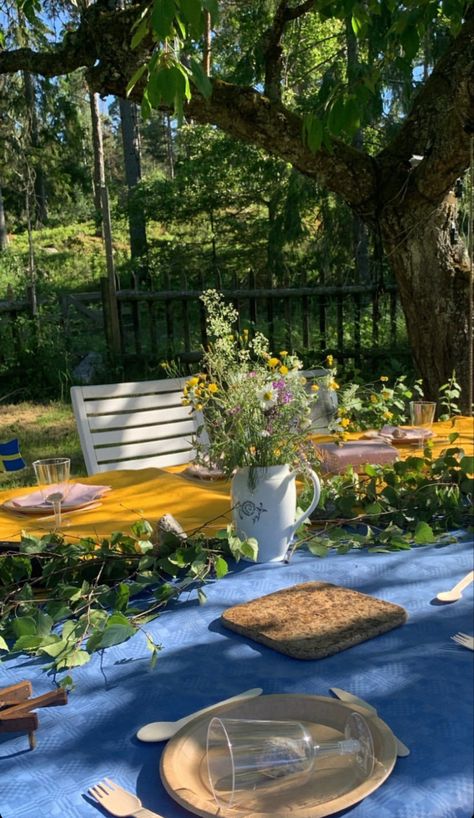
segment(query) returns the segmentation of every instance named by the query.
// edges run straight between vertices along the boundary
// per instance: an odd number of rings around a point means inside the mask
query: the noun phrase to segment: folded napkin
[[[341,445],[334,443],[320,443],[315,445],[316,454],[321,463],[321,472],[326,473],[340,473],[345,471],[349,465],[358,468],[368,464],[375,464],[380,465],[393,463],[399,457],[396,449],[381,439],[359,441],[348,441]]]
[[[216,467],[209,467],[199,464],[192,464],[185,469],[182,473],[185,476],[199,479],[200,480],[221,480],[225,479],[224,473]]]
[[[65,508],[72,506],[80,506],[88,504],[101,497],[112,488],[110,486],[90,485],[79,483],[73,483],[68,485],[66,495],[62,503],[62,507]],[[21,508],[41,507],[47,509],[53,508],[51,502],[45,502],[40,491],[36,490],[34,492],[18,497],[12,499],[12,505]],[[54,493],[54,485],[50,488]]]
[[[433,436],[433,432],[430,430],[422,427],[406,428],[390,425],[386,425],[379,432],[380,436],[384,437],[393,442],[408,443],[422,439],[423,440]]]

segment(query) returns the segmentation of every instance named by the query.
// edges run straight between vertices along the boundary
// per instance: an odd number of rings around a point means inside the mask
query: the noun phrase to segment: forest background
[[[66,397],[83,356],[94,352],[95,379],[118,379],[124,370],[111,370],[100,330],[101,319],[90,305],[65,323],[60,296],[96,290],[113,263],[113,275],[119,289],[188,291],[214,286],[230,289],[246,286],[250,274],[256,287],[285,287],[362,284],[381,292],[395,280],[378,232],[315,176],[298,171],[293,164],[183,113],[180,97],[167,74],[168,91],[158,93],[158,103],[169,102],[166,112],[108,95],[100,105],[84,69],[49,77],[36,74],[33,67],[1,75],[0,146],[0,298],[8,305],[27,296],[33,318],[6,311],[1,317],[0,392],[28,397]],[[306,134],[313,150],[331,152],[331,132],[341,134],[347,143],[373,157],[380,153],[405,122],[414,100],[460,28],[463,4],[407,4],[411,18],[396,16],[396,3],[378,3],[381,17],[391,8],[391,25],[398,37],[398,53],[376,77],[373,33],[358,3],[341,4],[335,13],[325,3],[296,5],[261,1],[253,3],[219,3],[219,18],[213,4],[179,3],[195,21],[204,72],[196,76],[198,91],[206,93],[204,77],[211,72],[210,55],[218,73],[263,90],[271,90],[263,36],[275,31],[278,12],[291,10],[297,23],[287,31],[279,62],[280,99],[308,110],[311,103],[325,107],[326,120],[306,119]],[[22,1],[1,6],[4,51],[49,50],[52,41],[65,41],[88,8],[68,3],[35,3]],[[452,245],[469,241],[469,208],[473,192],[463,173],[455,181],[448,234]],[[397,313],[397,350],[384,349],[384,333],[379,340],[381,353],[372,365],[388,373],[414,374],[402,312]],[[127,373],[142,377],[158,374],[168,347],[163,333],[152,361],[136,363]],[[303,349],[301,336],[294,341],[307,366],[315,365],[321,353],[333,351],[335,329],[325,338],[326,350],[315,339],[314,348]],[[112,216],[107,257],[107,226],[101,192],[106,187]],[[158,2],[142,6],[163,18],[168,3]],[[369,321],[361,320],[362,348],[369,346]],[[365,361],[366,372],[348,370],[348,377],[370,375],[370,361]],[[408,174],[425,156],[411,155]],[[439,6],[435,26],[430,6]],[[381,329],[389,320],[388,314],[379,316]],[[372,65],[372,78],[361,69]],[[343,327],[349,340],[354,327]],[[318,14],[306,14],[316,5]]]

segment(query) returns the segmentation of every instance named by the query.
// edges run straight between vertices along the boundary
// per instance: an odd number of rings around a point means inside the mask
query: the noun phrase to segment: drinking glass
[[[374,768],[374,751],[371,733],[363,717],[353,712],[347,720],[344,739],[316,743],[303,723],[291,721],[229,719],[213,718],[208,726],[206,753],[209,782],[215,799],[219,807],[234,807],[260,796],[271,795],[289,787],[306,783],[321,757],[347,755],[356,764],[364,778],[369,778]]]
[[[434,419],[436,407],[436,402],[420,401],[410,401],[410,417],[412,426],[421,427],[430,430]]]
[[[55,523],[56,528],[61,527],[61,505],[68,492],[70,473],[70,458],[46,458],[34,461],[33,465],[43,501],[44,503],[52,505],[54,511]]]

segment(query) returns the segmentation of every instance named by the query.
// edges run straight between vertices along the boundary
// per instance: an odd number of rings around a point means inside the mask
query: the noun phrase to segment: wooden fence
[[[342,286],[308,286],[297,288],[246,288],[223,290],[223,294],[235,305],[239,313],[239,328],[250,327],[258,329],[269,338],[271,350],[309,351],[312,364],[331,353],[342,363],[351,359],[357,367],[366,359],[375,358],[390,351],[400,353],[400,343],[405,336],[404,322],[394,285],[387,285],[381,290],[373,286],[346,285]],[[157,361],[176,358],[189,363],[199,358],[201,347],[207,343],[205,316],[199,290],[149,292],[123,289],[115,294],[116,303],[110,306],[110,292],[104,286],[101,292],[65,294],[56,308],[56,314],[63,325],[66,340],[75,335],[74,355],[88,354],[105,335],[109,352],[125,366],[132,361]],[[0,302],[0,335],[9,321],[13,334],[17,316],[28,312],[28,302]],[[114,313],[119,325],[119,343],[114,345]],[[50,301],[45,310],[52,310]]]

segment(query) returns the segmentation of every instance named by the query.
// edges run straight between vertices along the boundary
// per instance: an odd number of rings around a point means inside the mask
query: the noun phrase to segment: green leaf
[[[32,617],[25,616],[21,618],[15,618],[12,623],[12,630],[15,636],[19,637],[27,635],[37,635],[37,625],[35,621]]]
[[[463,473],[467,475],[474,475],[474,456],[463,456],[460,461],[460,467]]]
[[[36,652],[40,646],[42,641],[42,637],[35,635],[27,635],[25,634],[17,639],[12,648],[12,652]]]
[[[431,543],[435,540],[435,536],[431,527],[429,524],[423,521],[417,523],[414,534],[414,541],[418,544],[424,544]]]
[[[303,118],[303,141],[312,152],[317,152],[321,148],[324,130],[322,121],[316,116],[312,114],[306,114]]]
[[[212,22],[215,23],[218,18],[219,7],[218,9],[218,0],[202,0],[202,5],[204,9],[205,9],[210,13]]]
[[[7,643],[4,638],[0,635],[0,650],[3,651],[9,652],[9,648]]]
[[[125,583],[120,583],[116,590],[114,600],[114,608],[120,611],[126,610],[129,600],[130,596],[130,591],[129,586]]]
[[[408,25],[404,31],[400,33],[400,38],[404,51],[406,59],[411,60],[415,57],[419,49],[420,45],[419,35],[417,29],[414,25]]]
[[[204,21],[202,13],[202,9],[200,0],[180,0],[180,7],[182,15],[190,25],[190,35],[197,39],[204,31]]]
[[[47,644],[41,644],[41,652],[44,653],[53,658],[55,658],[61,654],[66,651],[71,647],[71,643],[63,639],[57,637],[55,641],[52,641]]]
[[[226,561],[223,557],[219,556],[215,561],[214,565],[216,573],[217,578],[221,578],[228,573],[228,565]]]
[[[147,69],[147,65],[143,64],[136,70],[127,84],[126,89],[126,94],[128,97],[130,93],[141,78]]]
[[[153,528],[149,522],[145,520],[140,519],[131,526],[132,532],[137,539],[149,539],[153,534]]]
[[[37,614],[37,630],[39,635],[44,636],[49,635],[52,627],[54,623],[53,618],[44,611],[39,610]]]
[[[131,48],[133,49],[137,47],[147,35],[149,32],[149,22],[147,18],[144,18],[140,23],[132,37],[131,44]]]
[[[59,670],[68,668],[81,666],[89,662],[91,657],[87,651],[83,650],[75,650],[70,653],[57,663],[57,669]]]
[[[172,27],[173,19],[176,13],[176,5],[174,0],[155,0],[151,16],[151,22],[154,33],[155,32],[159,39],[165,39],[173,35],[173,29]]]
[[[245,557],[253,561],[256,561],[258,556],[258,541],[254,538],[250,538],[243,542],[242,541],[241,550],[241,554]]]
[[[191,73],[193,82],[198,90],[205,98],[209,98],[212,93],[212,85],[209,78],[205,72],[201,63],[195,59],[191,59]]]
[[[327,556],[329,552],[328,546],[320,541],[315,542],[310,540],[307,544],[309,551],[314,555],[322,558]]]

